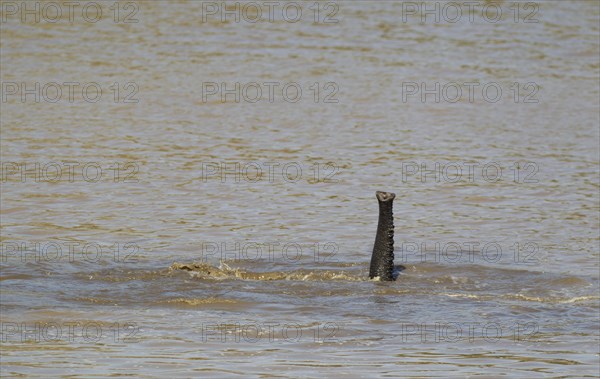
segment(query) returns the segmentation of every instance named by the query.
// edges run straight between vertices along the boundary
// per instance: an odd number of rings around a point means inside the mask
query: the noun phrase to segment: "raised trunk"
[[[394,245],[393,203],[395,197],[394,193],[376,191],[376,196],[379,202],[379,218],[377,232],[371,260],[369,276],[372,279],[378,276],[381,281],[394,281],[393,275]]]

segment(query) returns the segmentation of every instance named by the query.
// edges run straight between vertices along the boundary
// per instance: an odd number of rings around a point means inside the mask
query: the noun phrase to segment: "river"
[[[406,2],[374,1],[218,2],[187,1],[89,2],[2,2],[0,50],[1,76],[2,249],[1,272],[2,377],[77,378],[114,377],[306,378],[445,377],[599,377],[599,285],[600,3],[595,1],[543,2]],[[395,262],[404,268],[395,282],[368,281],[368,267],[378,221],[377,190],[394,192]]]

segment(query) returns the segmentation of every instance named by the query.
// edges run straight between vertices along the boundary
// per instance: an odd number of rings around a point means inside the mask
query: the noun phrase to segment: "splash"
[[[218,268],[206,263],[180,263],[174,262],[169,269],[171,271],[179,270],[188,271],[191,276],[207,279],[232,279],[255,280],[265,281],[276,280],[320,281],[334,280],[347,281],[365,281],[362,277],[342,271],[324,270],[299,270],[287,272],[262,272],[260,273],[247,271],[237,268],[232,268],[222,262]]]

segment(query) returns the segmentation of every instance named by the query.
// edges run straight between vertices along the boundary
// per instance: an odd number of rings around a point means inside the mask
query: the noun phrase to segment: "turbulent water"
[[[0,10],[2,212],[1,301],[1,377],[250,377],[273,378],[326,377],[599,377],[599,200],[600,6],[597,1],[467,3],[370,1],[251,3],[189,2],[77,2],[73,8],[61,2],[2,2]],[[368,281],[368,267],[377,224],[376,190],[395,192],[395,263],[404,266],[396,282]]]

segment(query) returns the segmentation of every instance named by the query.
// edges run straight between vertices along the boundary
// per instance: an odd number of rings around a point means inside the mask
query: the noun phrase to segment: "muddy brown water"
[[[137,2],[113,2],[80,3],[70,23],[65,4],[39,2],[39,23],[31,12],[22,21],[21,3],[2,2],[1,57],[2,260],[1,266],[2,377],[250,377],[273,378],[326,377],[598,377],[599,257],[599,4],[592,1],[522,3],[482,1],[471,13],[464,4],[459,18],[448,3],[428,3],[433,14],[394,1],[294,2],[285,16],[275,7],[271,23],[260,1],[262,20],[253,23],[258,8],[240,4],[239,19],[222,21],[222,2]],[[395,283],[368,281],[368,266],[377,223],[376,189],[395,192],[396,263],[406,266]],[[63,17],[49,23],[59,6]],[[78,82],[69,101],[69,83]],[[293,11],[303,10],[297,23]]]

